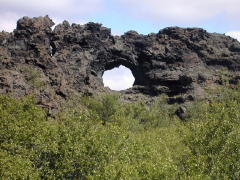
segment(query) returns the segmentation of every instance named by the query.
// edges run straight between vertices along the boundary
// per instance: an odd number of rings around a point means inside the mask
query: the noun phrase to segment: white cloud
[[[111,29],[111,31],[112,35],[116,36],[120,36],[124,34],[125,33],[117,30]]]
[[[238,39],[236,40],[240,41],[240,31],[229,31],[231,32],[227,32],[226,35],[231,36],[233,38]]]
[[[59,13],[60,15],[67,14],[73,14],[77,13],[80,14],[84,14],[97,11],[101,8],[104,1],[102,0],[0,0],[1,6],[1,10],[10,10],[25,13],[25,12],[40,13]]]
[[[131,71],[127,68],[123,66],[118,67],[120,68],[115,68],[111,70],[107,71],[104,72],[103,77],[103,82],[105,87],[108,87],[113,90],[124,90],[132,87],[135,79],[134,78]]]
[[[238,20],[240,15],[240,0],[140,0],[142,1],[136,0],[118,0],[118,2],[122,3],[127,10],[131,13],[133,13],[136,17],[141,18],[150,18],[161,21],[164,20],[170,20],[176,23],[177,22],[183,23],[196,22],[209,19],[218,16],[227,16],[235,18],[235,20]]]
[[[20,16],[14,13],[10,12],[8,13],[0,13],[0,30],[3,30],[9,32],[14,31],[12,30],[16,28],[16,23]]]
[[[57,21],[61,21],[65,19],[70,20],[78,21],[82,21],[81,17],[94,13],[96,13],[104,9],[104,4],[105,0],[0,0],[0,30],[11,31],[16,27],[16,21],[23,16],[31,16],[29,17],[43,16],[49,14],[50,18],[57,19]]]

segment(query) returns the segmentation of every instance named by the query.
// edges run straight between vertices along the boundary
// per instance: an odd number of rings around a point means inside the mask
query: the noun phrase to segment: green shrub
[[[118,95],[106,95],[95,97],[84,97],[68,103],[64,111],[60,113],[57,119],[48,118],[45,111],[36,105],[33,97],[25,97],[18,100],[8,96],[0,95],[0,179],[190,179],[238,179],[240,175],[240,128],[239,124],[240,116],[240,91],[225,88],[218,92],[218,97],[213,98],[209,101],[196,102],[189,106],[186,122],[181,122],[174,114],[176,107],[166,104],[166,98],[162,97],[151,105],[147,105],[142,102],[130,103],[123,103]]]
[[[103,95],[103,96],[95,98],[87,97],[83,98],[82,101],[82,102],[91,113],[93,117],[95,115],[97,116],[94,118],[97,118],[102,121],[102,122],[104,125],[108,122],[109,122],[113,121],[113,117],[117,112],[119,110],[120,106],[119,101],[118,103],[119,97],[116,95]]]
[[[23,68],[24,73],[26,74],[26,79],[28,83],[29,81],[29,83],[37,88],[41,88],[45,86],[46,83],[40,78],[40,71],[37,69],[30,67],[25,67],[27,68]]]
[[[33,167],[33,163],[28,159],[25,158],[20,155],[12,155],[11,153],[4,151],[1,150],[0,153],[0,175],[1,179],[37,179],[39,176],[38,171]]]
[[[200,113],[192,113],[192,116],[187,120],[190,121],[183,126],[182,125],[184,137],[184,144],[189,148],[190,152],[189,156],[183,161],[184,169],[188,174],[205,175],[209,176],[212,179],[235,179],[240,177],[240,150],[239,136],[240,124],[240,92],[227,89],[223,89],[219,97],[214,99],[211,103],[207,104],[200,103],[194,106],[194,111]]]
[[[2,96],[1,94],[0,99],[0,152],[1,156],[0,177],[8,177],[12,179],[32,177],[36,176],[38,174],[38,170],[34,169],[34,165],[30,158],[35,155],[35,149],[39,138],[44,128],[44,123],[47,119],[46,114],[42,109],[37,107],[34,102],[34,98],[29,97],[19,100],[14,99],[8,96]]]

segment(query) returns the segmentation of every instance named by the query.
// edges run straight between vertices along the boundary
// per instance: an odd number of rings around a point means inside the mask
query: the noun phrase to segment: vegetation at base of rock
[[[45,83],[42,79],[41,81],[40,74],[39,70],[29,67],[25,67],[24,69],[23,67],[23,71],[26,75],[26,77],[25,77],[28,83],[29,83],[35,87],[38,88],[40,88],[44,86],[46,82]]]
[[[179,120],[175,113],[176,105],[166,105],[166,97],[161,96],[157,102],[149,107],[142,102],[126,103],[121,102],[118,95],[105,95],[98,97],[82,97],[78,104],[74,101],[70,101],[66,106],[65,110],[59,114],[57,119],[49,118],[45,110],[37,106],[33,97],[25,97],[19,100],[5,95],[0,95],[0,179],[130,179],[238,179],[240,175],[240,93],[239,89],[224,88],[219,90],[218,97],[213,97],[208,101],[194,102],[188,109],[189,113],[184,122]]]

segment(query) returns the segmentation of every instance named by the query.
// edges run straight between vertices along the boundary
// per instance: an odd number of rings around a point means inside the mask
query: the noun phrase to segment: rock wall
[[[88,23],[84,25],[73,24],[71,25],[66,21],[58,25],[52,30],[54,23],[48,16],[34,18],[24,17],[17,22],[17,27],[12,33],[0,32],[0,93],[10,93],[18,97],[30,94],[35,94],[38,98],[40,104],[51,109],[58,109],[60,103],[75,93],[89,93],[108,91],[103,86],[102,76],[105,71],[123,65],[129,68],[132,72],[135,78],[134,87],[128,93],[138,92],[154,96],[165,93],[171,96],[182,94],[191,94],[196,97],[209,82],[213,83],[221,84],[220,79],[222,71],[228,71],[234,83],[239,80],[240,64],[240,43],[236,40],[221,34],[209,33],[202,29],[196,28],[186,28],[172,27],[161,30],[157,34],[141,35],[134,31],[130,31],[121,36],[115,36],[111,35],[111,30],[96,23]]]

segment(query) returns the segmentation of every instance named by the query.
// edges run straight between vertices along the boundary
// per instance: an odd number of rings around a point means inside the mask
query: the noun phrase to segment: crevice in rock
[[[51,57],[55,55],[56,51],[56,47],[54,43],[55,42],[50,42],[50,55]]]

